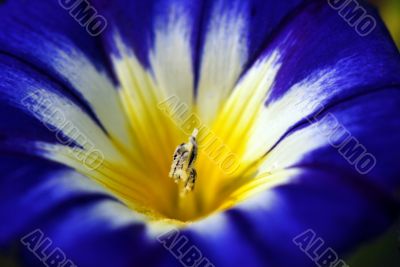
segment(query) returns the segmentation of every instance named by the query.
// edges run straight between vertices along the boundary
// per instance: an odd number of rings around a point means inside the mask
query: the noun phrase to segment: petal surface
[[[93,37],[56,1],[52,1],[48,3],[35,3],[20,0],[16,1],[8,1],[0,5],[1,29],[0,39],[1,53],[12,57],[26,64],[30,65],[38,71],[48,76],[56,83],[63,88],[63,92],[72,94],[85,104],[100,125],[112,136],[117,139],[125,145],[129,145],[126,117],[122,111],[121,104],[115,91],[115,83],[99,40]]]
[[[400,183],[399,176],[400,170],[396,162],[398,152],[400,148],[398,137],[392,133],[400,131],[400,122],[396,114],[399,114],[400,92],[399,88],[387,88],[378,92],[371,93],[348,101],[331,108],[311,123],[298,128],[283,139],[270,153],[261,169],[261,173],[270,172],[268,176],[260,176],[271,180],[284,176],[288,178],[286,182],[271,189],[263,191],[224,213],[215,215],[191,226],[185,232],[193,244],[199,248],[213,264],[237,266],[248,263],[252,266],[309,266],[313,265],[312,259],[295,244],[293,239],[310,229],[315,233],[314,241],[320,238],[324,241],[323,245],[316,253],[315,258],[330,247],[343,259],[359,245],[382,233],[397,220],[400,208],[398,194]],[[377,162],[367,174],[361,173],[354,158],[362,157],[363,153],[371,153]],[[358,142],[354,144],[350,140],[347,148],[341,126],[347,129]],[[332,122],[330,114],[339,121],[340,126]],[[358,150],[357,145],[361,145],[368,151]],[[311,258],[314,252],[310,249]],[[369,124],[367,128],[362,126]]]
[[[21,243],[21,239],[38,229],[43,233],[42,241],[48,237],[52,242],[51,247],[43,251],[44,255],[49,255],[51,251],[58,247],[64,252],[68,259],[78,266],[109,266],[111,262],[117,266],[126,266],[150,264],[156,266],[166,257],[168,261],[168,255],[155,239],[150,239],[147,233],[143,218],[129,209],[94,182],[70,169],[48,161],[31,158],[22,158],[18,156],[2,155],[0,168],[2,173],[1,185],[2,191],[0,195],[1,203],[0,209],[2,214],[8,214],[3,217],[0,229],[0,247],[5,251],[13,246],[17,246],[18,259],[21,266],[39,266],[43,264],[28,248]],[[43,255],[37,250],[37,255]]]
[[[194,2],[165,0],[157,1],[126,1],[122,0],[110,2],[99,0],[94,0],[95,5],[105,17],[109,19],[111,25],[107,29],[105,36],[109,48],[118,59],[113,59],[116,65],[126,57],[131,61],[138,61],[153,73],[155,81],[166,96],[178,95],[184,103],[191,106],[194,100],[197,104],[199,113],[205,122],[209,123],[222,106],[223,102],[232,91],[237,80],[246,67],[254,61],[278,25],[288,18],[305,1],[286,1],[282,4],[256,0],[246,1],[198,1]]]
[[[284,176],[286,183],[255,196],[235,208],[197,223],[183,231],[213,264],[225,266],[310,266],[314,264],[293,242],[293,238],[310,228],[342,257],[360,243],[380,233],[392,223],[398,214],[398,200],[395,196],[400,184],[396,158],[386,150],[400,151],[400,141],[396,135],[400,130],[399,55],[380,21],[374,32],[361,38],[326,2],[299,5],[296,1],[285,4],[213,1],[198,8],[197,3],[161,1],[157,3],[115,1],[111,3],[95,1],[97,7],[112,25],[104,37],[107,49],[113,50],[112,62],[121,83],[148,83],[147,72],[151,74],[165,96],[178,93],[189,104],[197,101],[200,115],[207,123],[233,91],[239,99],[245,88],[242,84],[253,84],[253,78],[263,77],[254,67],[262,66],[264,58],[276,58],[275,64],[263,72],[274,76],[274,82],[264,80],[255,87],[262,110],[252,135],[247,157],[253,159],[267,154],[259,172],[272,173],[268,179]],[[30,163],[14,159],[1,159],[3,172],[2,188],[12,188],[12,194],[4,192],[4,213],[15,214],[14,210],[27,211],[16,225],[13,217],[0,228],[1,242],[5,244],[26,232],[28,224],[42,228],[79,266],[109,266],[108,261],[112,259],[116,266],[128,266],[146,263],[153,266],[180,265],[154,238],[146,237],[144,224],[135,222],[136,216],[99,189],[93,190],[83,177],[51,166],[49,170],[57,170],[56,179],[47,173],[47,164],[34,161]],[[52,62],[48,55],[57,59],[63,54],[56,44],[46,41],[61,33],[73,31],[75,21],[56,12],[49,17],[35,11],[30,3],[20,10],[17,3],[8,1],[0,7],[4,20],[4,36],[0,33],[0,42],[6,51],[0,59],[1,69],[4,110],[16,110],[14,103],[32,87],[40,87],[74,107],[74,112],[85,114],[78,118],[84,129],[95,130],[98,143],[108,147],[106,132],[116,129],[113,135],[123,140],[126,126],[122,117],[116,125],[110,119],[122,110],[117,100],[110,105],[112,112],[101,111],[102,101],[115,89],[110,75],[100,54],[93,55],[96,43],[79,41],[74,37],[66,37],[59,43],[74,51]],[[376,158],[376,166],[366,174],[360,174],[331,143],[324,129],[330,129],[332,122],[325,114],[330,114]],[[22,17],[22,11],[39,24],[35,33],[25,21],[14,28],[18,35],[6,29],[6,25],[14,25],[13,16]],[[55,137],[44,135],[42,126],[34,122],[35,126],[29,138],[50,141]],[[89,71],[79,74],[79,68],[65,69],[75,53]],[[46,18],[71,20],[65,28],[47,28]],[[124,66],[142,71],[136,80],[123,79]],[[29,63],[49,72],[57,81],[50,80],[31,68]],[[92,82],[103,88],[97,99],[90,89]],[[18,130],[17,124],[10,130],[2,125],[8,137]],[[60,96],[65,86],[71,90],[70,97]],[[261,14],[251,21],[252,9]],[[246,31],[256,25],[263,31]],[[274,14],[273,19],[266,19],[263,14]],[[94,45],[87,49],[80,46],[84,43]],[[326,108],[317,116],[321,104]],[[42,12],[54,10],[43,6]],[[220,62],[230,62],[230,69]],[[243,31],[252,36],[242,38]],[[61,213],[57,205],[64,202]],[[41,203],[33,209],[31,202]],[[82,214],[88,215],[88,220],[82,220]],[[219,46],[232,45],[229,50]],[[250,114],[253,107],[245,107]],[[21,111],[21,119],[28,119]],[[119,99],[112,93],[110,99]],[[235,33],[228,37],[226,31]],[[50,194],[52,201],[45,200]],[[130,59],[121,61],[125,55]],[[334,137],[335,144],[341,140]]]

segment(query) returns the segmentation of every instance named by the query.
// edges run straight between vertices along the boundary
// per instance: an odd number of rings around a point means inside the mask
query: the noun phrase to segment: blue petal
[[[72,95],[79,100],[106,131],[128,145],[129,141],[126,134],[126,120],[119,103],[115,88],[115,82],[108,63],[108,59],[104,56],[100,40],[91,36],[87,30],[77,21],[56,1],[36,3],[22,0],[8,1],[0,5],[0,53],[7,57],[11,57],[20,62],[30,66],[37,72],[46,76],[55,84],[61,87],[63,93]],[[110,113],[115,113],[112,119],[108,118]],[[110,110],[105,110],[103,106],[107,106]]]
[[[38,266],[42,264],[28,248],[21,243],[20,239],[38,229],[48,238],[52,241],[51,247],[47,250],[47,254],[58,246],[72,262],[79,266],[108,266],[112,264],[116,266],[143,266],[147,264],[157,266],[166,257],[168,262],[169,254],[155,239],[149,239],[146,233],[145,225],[140,217],[111,196],[99,186],[85,177],[71,170],[59,165],[42,160],[9,156],[1,156],[0,170],[3,176],[0,182],[2,190],[0,195],[2,220],[0,227],[0,247],[4,250],[16,244],[20,256],[19,260],[22,266]]]
[[[134,68],[133,62],[139,61],[148,70],[153,73],[154,79],[159,88],[157,95],[179,95],[182,101],[190,106],[196,100],[199,113],[204,123],[210,123],[233,89],[242,72],[255,60],[273,35],[275,29],[293,14],[303,3],[297,0],[280,3],[256,0],[248,1],[228,1],[224,0],[212,1],[172,1],[168,0],[154,1],[110,1],[96,0],[94,2],[100,13],[106,17],[110,25],[103,36],[108,48],[112,53],[113,63],[117,65],[116,69]],[[122,74],[117,72],[120,81],[125,79]]]
[[[296,144],[308,143],[322,135],[336,145],[343,141],[335,130],[336,126],[325,115],[330,114],[376,158],[376,165],[366,175],[357,171],[357,163],[349,163],[353,157],[361,157],[361,154],[342,156],[340,147],[335,148],[328,143],[307,152],[305,156],[294,162],[285,162],[285,155],[280,163],[282,168],[290,174],[289,182],[255,196],[230,210],[197,223],[185,231],[190,238],[216,266],[221,265],[238,266],[250,258],[254,266],[312,266],[312,260],[291,240],[311,228],[325,243],[319,254],[330,247],[343,259],[359,245],[381,234],[397,220],[400,208],[398,193],[400,186],[400,169],[394,151],[400,151],[400,141],[395,133],[400,132],[400,88],[389,88],[352,99],[327,109],[311,122],[300,126],[287,135],[270,153],[271,159],[275,154],[281,154],[288,147],[293,146],[292,154],[296,154]]]
[[[41,90],[50,93],[59,98],[69,102],[79,109],[90,116],[92,116],[87,106],[46,75],[39,72],[35,69],[14,57],[8,55],[0,54],[0,107],[2,111],[0,115],[1,117],[0,121],[1,133],[3,139],[9,138],[45,141],[55,143],[57,142],[56,135],[48,130],[42,121],[36,117],[33,111],[36,109],[30,106],[24,101],[29,99],[30,95]]]
[[[66,56],[72,56],[73,50],[78,50],[91,61],[93,65],[103,69],[107,62],[102,54],[101,47],[98,39],[91,37],[79,23],[72,18],[67,11],[62,8],[57,1],[34,3],[21,0],[7,1],[0,5],[1,30],[0,36],[1,52],[11,55],[20,59],[53,76],[72,90],[71,82],[57,67],[62,59],[57,53],[57,48],[67,54]]]
[[[400,55],[384,25],[375,11],[365,6],[366,12],[376,20],[377,24],[373,31],[368,35],[360,36],[354,27],[350,26],[339,14],[326,3],[315,2],[305,7],[281,28],[268,46],[267,50],[280,50],[282,66],[277,75],[276,82],[266,104],[270,104],[281,98],[297,84],[303,81],[309,81],[309,86],[312,80],[316,80],[325,74],[332,74],[333,77],[322,80],[321,90],[316,92],[303,86],[298,89],[304,90],[308,98],[315,98],[316,94],[328,95],[327,99],[320,100],[320,104],[328,105],[334,101],[339,101],[348,97],[364,93],[379,87],[400,84]]]
[[[388,208],[388,203],[373,200],[361,190],[356,190],[344,181],[338,181],[338,173],[314,170],[310,168],[302,170],[300,175],[293,177],[297,181],[263,193],[223,214],[208,219],[199,223],[186,233],[190,237],[193,244],[198,246],[202,251],[216,266],[221,265],[239,266],[249,260],[255,266],[312,266],[313,262],[292,240],[307,230],[312,229],[316,235],[324,240],[325,244],[321,252],[330,247],[336,251],[341,259],[345,259],[348,253],[368,237],[375,236],[379,234],[393,222],[395,211]]]
[[[40,154],[45,151],[39,149],[39,142],[48,144],[81,145],[77,142],[78,136],[85,136],[86,141],[93,143],[99,148],[110,143],[109,137],[89,108],[78,98],[46,75],[39,72],[34,68],[11,56],[0,54],[0,110],[3,111],[0,116],[0,126],[1,132],[0,151],[21,152],[31,154]]]
[[[223,0],[213,1],[200,1],[192,2],[179,0],[175,1],[168,0],[134,1],[119,0],[115,1],[93,0],[94,4],[101,14],[106,17],[110,25],[107,29],[106,34],[107,42],[115,53],[118,54],[118,49],[113,45],[114,41],[110,35],[118,31],[127,45],[132,47],[136,55],[145,66],[149,66],[149,58],[150,52],[154,44],[154,33],[157,27],[163,26],[156,23],[161,20],[167,22],[172,8],[179,8],[180,13],[175,15],[188,18],[189,20],[186,26],[191,33],[190,40],[191,46],[193,50],[192,54],[194,64],[199,64],[200,55],[208,31],[213,20],[220,15],[227,13],[232,13],[236,18],[243,16],[248,26],[249,35],[244,42],[250,51],[249,55],[249,59],[255,57],[265,42],[270,36],[276,27],[293,11],[305,1],[293,0],[278,3],[271,1],[252,0],[248,1],[240,1],[236,0],[232,1]]]
[[[313,2],[308,5],[302,6],[292,18],[281,25],[261,55],[259,61],[275,52],[279,55],[279,67],[272,87],[266,97],[265,106],[266,118],[260,128],[263,134],[260,138],[266,142],[264,153],[268,153],[277,143],[298,126],[307,122],[307,118],[316,115],[319,111],[321,106],[327,107],[380,90],[384,90],[388,87],[398,87],[400,83],[400,55],[390,36],[375,11],[365,6],[366,10],[377,22],[376,28],[367,36],[361,36],[333,9],[327,3],[319,2]],[[254,67],[249,67],[241,78],[246,80],[246,75],[251,73]],[[365,124],[365,128],[371,127]],[[264,142],[257,140],[259,144]]]

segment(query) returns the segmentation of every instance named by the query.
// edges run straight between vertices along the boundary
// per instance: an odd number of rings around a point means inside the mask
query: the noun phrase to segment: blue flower
[[[400,59],[398,51],[375,11],[354,1],[301,1],[223,0],[205,1],[167,0],[150,1],[94,0],[90,2],[69,0],[41,1],[8,0],[0,4],[0,170],[2,175],[0,179],[0,248],[4,251],[16,250],[19,263],[23,266],[83,266],[194,266],[315,266],[329,247],[340,260],[361,244],[379,235],[391,225],[399,214],[398,192],[400,184],[400,167],[398,163],[400,147]],[[191,159],[197,175],[193,190],[182,195],[182,183],[176,184],[168,175],[176,147],[187,140],[195,128],[199,131],[195,141],[199,148],[197,159]],[[311,241],[309,234],[324,241],[320,249]]]

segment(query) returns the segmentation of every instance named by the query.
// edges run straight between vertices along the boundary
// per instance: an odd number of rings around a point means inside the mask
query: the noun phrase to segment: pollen
[[[173,160],[170,168],[169,177],[174,179],[174,182],[180,185],[180,196],[183,197],[188,193],[194,190],[197,174],[194,165],[197,158],[198,148],[196,139],[198,134],[198,129],[194,129],[192,134],[189,138],[189,142],[180,144],[176,149],[173,156]]]

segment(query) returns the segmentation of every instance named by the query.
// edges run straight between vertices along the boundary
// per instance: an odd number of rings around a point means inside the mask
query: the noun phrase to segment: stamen
[[[181,190],[180,195],[183,196],[190,192],[194,190],[197,173],[194,167],[195,162],[197,158],[198,149],[196,140],[198,133],[198,129],[194,129],[192,134],[189,138],[189,142],[180,144],[176,149],[173,156],[173,160],[169,174],[169,177],[174,179],[174,182],[177,183],[181,182],[184,186]]]

